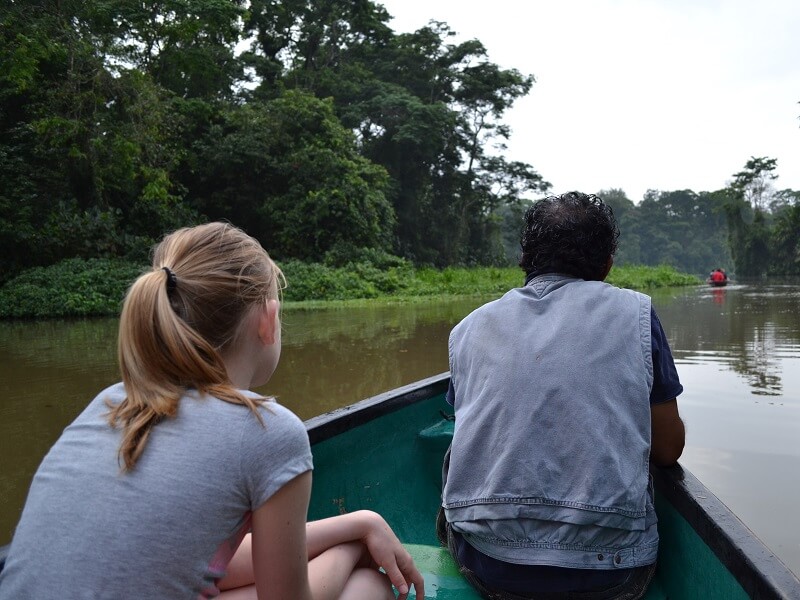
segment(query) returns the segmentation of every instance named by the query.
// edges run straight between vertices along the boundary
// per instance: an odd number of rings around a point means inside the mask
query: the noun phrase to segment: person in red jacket
[[[727,276],[725,272],[720,267],[712,271],[709,278],[711,282],[723,282],[727,280]]]

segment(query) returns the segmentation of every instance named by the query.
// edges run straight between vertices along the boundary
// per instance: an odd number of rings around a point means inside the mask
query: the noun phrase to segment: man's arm
[[[658,466],[670,466],[676,463],[682,453],[685,443],[685,426],[678,413],[677,399],[673,399],[668,401],[651,405],[651,461]]]

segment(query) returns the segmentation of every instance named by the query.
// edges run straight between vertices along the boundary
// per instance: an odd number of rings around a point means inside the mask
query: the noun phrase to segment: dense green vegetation
[[[24,297],[25,275],[34,281],[46,266],[80,279],[79,265],[146,263],[149,249],[168,230],[209,220],[229,220],[259,239],[272,256],[300,274],[295,288],[303,299],[348,297],[412,291],[403,275],[413,269],[416,279],[433,267],[446,279],[452,267],[505,267],[516,264],[521,216],[529,204],[549,191],[550,185],[531,165],[504,158],[505,142],[511,134],[503,116],[535,83],[533,76],[493,64],[480,40],[457,41],[447,24],[434,21],[412,33],[394,33],[387,10],[372,0],[179,0],[145,5],[135,0],[10,0],[0,3],[0,281],[3,297]],[[599,192],[615,209],[622,231],[617,265],[666,265],[700,275],[719,265],[738,275],[800,274],[800,192],[774,189],[775,159],[753,157],[725,189],[708,192],[651,190],[636,204],[619,188]],[[56,299],[68,289],[53,276],[51,300],[25,300],[35,314],[63,314],[69,302]],[[327,269],[357,264],[355,276],[338,278]]]
[[[394,265],[383,270],[368,262],[354,263],[339,267],[290,261],[281,265],[287,280],[287,286],[282,293],[287,306],[311,307],[320,302],[363,300],[391,302],[407,302],[426,297],[477,295],[499,295],[512,288],[522,285],[524,277],[520,269],[491,267],[434,269],[430,268],[415,268],[406,261],[395,261]],[[0,288],[0,318],[116,316],[119,312],[126,289],[132,280],[145,269],[140,264],[100,259],[73,259],[54,266],[31,269]],[[678,273],[672,267],[614,267],[607,281],[619,286],[644,290],[658,287],[700,284],[699,278]]]
[[[28,270],[0,288],[0,318],[57,317],[81,317],[119,314],[127,286],[143,271],[140,265],[117,259],[85,259],[73,258],[49,267],[39,267]]]
[[[408,34],[396,34],[387,24],[391,18],[382,6],[368,0],[313,2],[306,0],[183,0],[146,4],[131,0],[8,0],[0,10],[0,283],[26,268],[50,265],[65,257],[146,259],[146,249],[167,230],[205,220],[228,219],[259,239],[275,258],[322,261],[327,253],[376,248],[425,265],[490,264],[504,258],[497,209],[523,202],[525,192],[543,192],[549,186],[530,165],[506,160],[498,150],[511,133],[502,120],[505,111],[530,90],[534,77],[491,63],[480,41],[453,42],[454,31],[439,22]]]

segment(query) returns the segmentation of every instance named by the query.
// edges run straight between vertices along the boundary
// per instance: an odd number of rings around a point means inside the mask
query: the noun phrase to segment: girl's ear
[[[274,344],[276,340],[276,332],[280,325],[278,319],[278,312],[279,304],[276,299],[269,299],[259,315],[258,326],[258,335],[263,344],[269,345]]]

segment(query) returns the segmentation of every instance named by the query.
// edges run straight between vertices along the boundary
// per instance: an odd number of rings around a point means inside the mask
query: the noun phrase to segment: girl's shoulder
[[[268,401],[261,405],[259,409],[263,424],[252,414],[245,420],[242,428],[238,456],[240,471],[247,479],[253,509],[257,508],[274,494],[281,487],[302,473],[313,469],[313,461],[308,434],[305,425],[301,419],[287,408],[274,401]]]
[[[248,417],[244,419],[246,425],[243,429],[244,435],[251,434],[259,437],[265,433],[270,437],[279,436],[285,439],[294,438],[303,445],[308,445],[308,434],[304,423],[294,412],[272,399],[267,399],[260,404],[258,409],[260,420],[247,409]]]
[[[99,403],[106,404],[107,402],[113,405],[118,403],[125,399],[126,395],[124,384],[121,382],[117,382],[103,389],[95,398],[91,403]]]
[[[228,439],[238,439],[244,450],[258,448],[264,450],[268,447],[291,445],[297,450],[302,450],[298,446],[308,446],[308,435],[304,423],[294,412],[271,399],[249,392],[241,391],[252,398],[260,400],[256,415],[248,406],[235,404],[191,390],[183,397],[175,419],[189,429],[209,429],[213,431],[212,435],[222,435]]]

